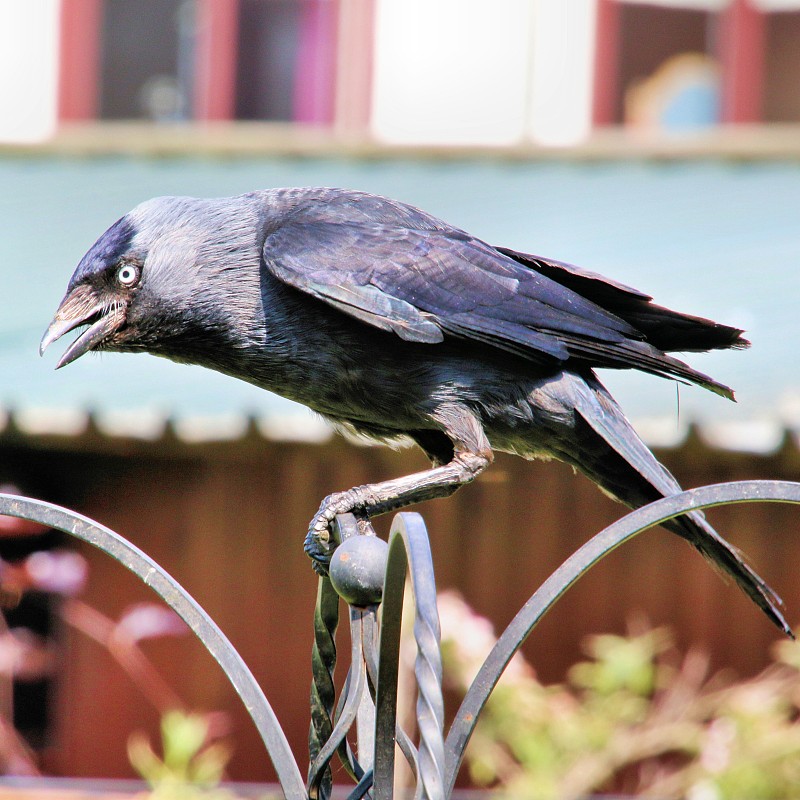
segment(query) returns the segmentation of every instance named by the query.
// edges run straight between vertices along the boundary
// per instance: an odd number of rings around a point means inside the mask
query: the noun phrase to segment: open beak
[[[70,346],[58,361],[56,369],[63,367],[99,345],[123,324],[125,316],[124,306],[104,304],[94,291],[85,286],[79,286],[66,295],[59,307],[53,320],[44,335],[40,344],[40,356],[44,353],[48,346],[69,332],[83,325],[89,326]]]

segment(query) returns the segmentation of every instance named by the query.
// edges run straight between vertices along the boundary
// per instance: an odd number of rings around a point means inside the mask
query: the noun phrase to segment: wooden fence
[[[93,430],[75,438],[27,437],[11,428],[0,439],[0,478],[16,481],[30,493],[72,507],[123,534],[168,569],[197,598],[234,643],[261,682],[296,752],[303,752],[307,733],[312,611],[317,582],[301,549],[306,525],[322,497],[331,491],[424,468],[421,454],[351,446],[338,440],[325,445],[268,442],[254,433],[234,442],[192,446],[167,435],[155,444],[108,438]],[[451,498],[419,506],[430,532],[439,588],[457,588],[477,610],[502,628],[542,580],[579,545],[625,511],[562,464],[529,463],[502,455],[483,477]],[[734,586],[726,585],[685,542],[659,528],[618,549],[567,594],[526,643],[525,652],[544,680],[558,681],[581,654],[581,641],[592,632],[623,631],[632,620],[673,627],[679,647],[700,646],[710,652],[712,666],[751,675],[762,667],[778,634]],[[156,731],[157,715],[103,648],[66,627],[59,634],[62,656],[54,688],[50,734],[43,753],[45,768],[58,774],[86,776],[127,776],[126,740],[132,730]],[[272,774],[256,734],[222,672],[192,636],[148,641],[146,652],[191,708],[229,712],[235,749],[229,776],[242,780],[268,780]],[[744,505],[712,511],[709,516],[718,529],[740,548],[786,602],[789,622],[800,621],[800,585],[795,574],[800,558],[800,510],[780,505]],[[793,442],[766,456],[713,450],[692,434],[681,447],[657,454],[686,487],[744,478],[800,479],[800,453]],[[146,588],[109,559],[81,546],[91,568],[84,600],[114,618],[134,603],[153,599]],[[385,532],[388,520],[377,520],[376,527]]]

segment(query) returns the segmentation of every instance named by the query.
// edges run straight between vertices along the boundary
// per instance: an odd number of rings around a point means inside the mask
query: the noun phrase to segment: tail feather
[[[701,513],[693,513],[675,519],[666,524],[669,529],[686,539],[717,569],[734,580],[740,588],[770,619],[779,628],[793,639],[794,635],[781,610],[783,604],[781,599],[755,571],[744,560],[740,551],[725,540],[713,529]]]
[[[589,477],[620,501],[634,508],[683,491],[676,480],[657,460],[633,429],[614,400],[597,379],[592,376],[587,379],[572,374],[560,390],[569,394],[569,400],[576,410],[580,419],[590,430],[585,430],[576,437],[580,450],[570,460]],[[783,604],[775,592],[744,561],[739,551],[722,538],[706,520],[702,512],[692,512],[669,521],[664,526],[688,541],[716,568],[733,579],[746,595],[754,601],[777,627],[794,639],[793,635],[780,609]]]

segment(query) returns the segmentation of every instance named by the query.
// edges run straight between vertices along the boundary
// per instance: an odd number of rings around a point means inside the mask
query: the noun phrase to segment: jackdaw
[[[420,473],[332,494],[325,499],[310,526],[305,549],[321,563],[328,555],[328,529],[336,514],[375,515],[427,499],[447,496],[482,472],[498,450],[529,458],[557,458],[576,467],[614,498],[634,508],[680,491],[678,483],[645,446],[595,374],[594,368],[632,368],[698,385],[732,400],[732,390],[667,353],[748,347],[741,330],[657,306],[647,294],[575,266],[489,244],[410,205],[362,192],[325,188],[290,188],[254,192],[230,198],[161,197],[142,203],[108,229],[80,261],[40,350],[73,329],[88,326],[58,361],[60,368],[90,350],[144,351],[177,361],[202,365],[303,403],[340,427],[384,443],[411,439],[428,455],[434,466]],[[740,586],[780,629],[789,632],[776,595],[696,511],[665,523]]]

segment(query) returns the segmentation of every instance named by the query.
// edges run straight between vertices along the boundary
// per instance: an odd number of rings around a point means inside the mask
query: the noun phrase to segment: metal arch
[[[450,796],[468,743],[480,713],[510,660],[542,617],[580,576],[615,548],[647,529],[688,511],[741,502],[782,502],[800,504],[800,483],[784,481],[766,481],[754,480],[708,485],[668,497],[631,512],[596,535],[565,561],[534,593],[503,632],[472,683],[454,719],[445,743],[446,761],[445,796]]]
[[[0,493],[0,515],[24,518],[61,531],[88,543],[109,555],[137,576],[160,596],[187,624],[219,664],[241,699],[258,730],[274,766],[283,791],[288,800],[308,800],[302,777],[283,731],[266,697],[241,657],[227,638],[199,604],[160,566],[135,546],[116,533],[84,516],[47,502]]]
[[[445,765],[443,731],[442,671],[439,622],[434,572],[428,536],[422,516],[415,512],[401,512],[394,517],[389,538],[389,548],[383,597],[383,613],[380,638],[377,693],[374,774],[374,796],[376,800],[391,800],[393,789],[397,686],[400,630],[406,576],[410,570],[415,606],[414,632],[417,645],[415,672],[418,688],[417,721],[420,734],[416,797],[441,800],[448,795],[445,786]]]

